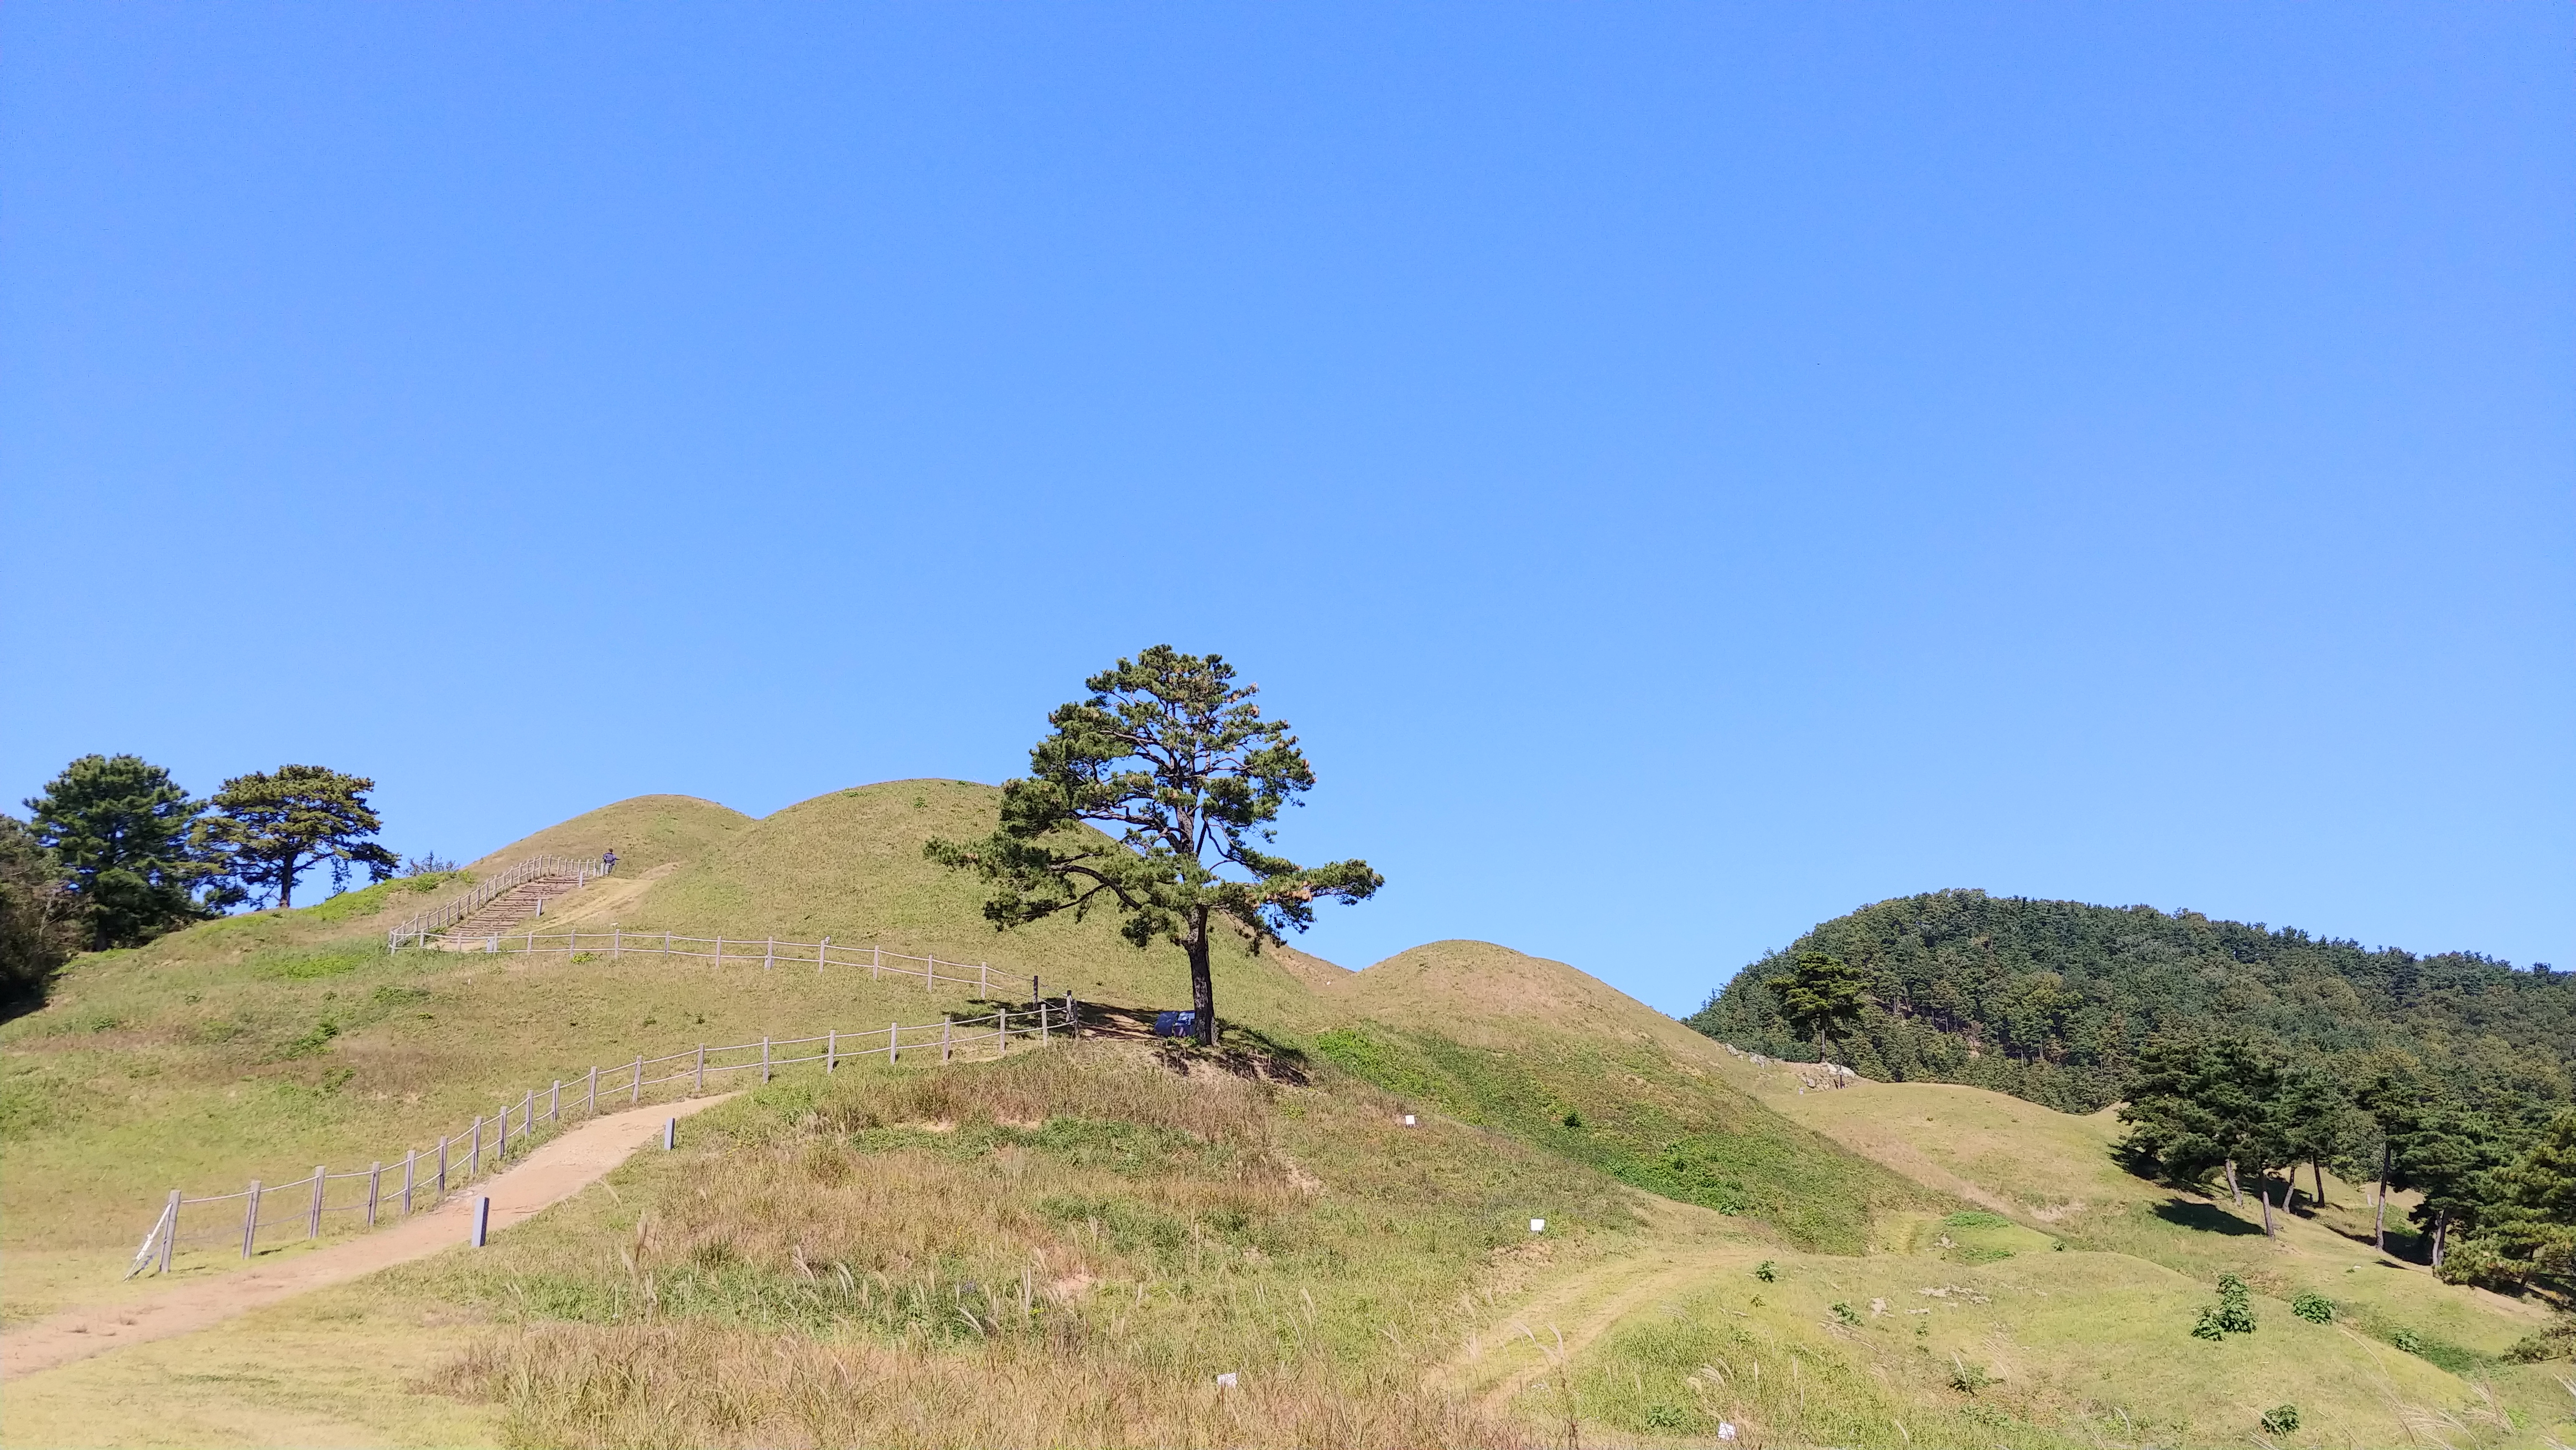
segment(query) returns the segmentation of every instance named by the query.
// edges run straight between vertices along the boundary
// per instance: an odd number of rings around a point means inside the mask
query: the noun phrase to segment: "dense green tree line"
[[[2146,907],[2115,908],[1947,891],[1881,902],[1821,925],[1746,969],[1686,1021],[1703,1032],[1748,1049],[1798,1061],[1816,1058],[1814,1024],[1793,1021],[1768,981],[1792,970],[1802,953],[1831,956],[1857,972],[1868,1001],[1834,1039],[1839,1060],[1874,1079],[1957,1081],[2002,1090],[2069,1111],[2094,1111],[2121,1099],[2143,1045],[2162,1031],[2180,1028],[2243,1030],[2305,1051],[2333,1054],[2390,1046],[2410,1051],[2445,1081],[2525,1080],[2550,1099],[2565,1101],[2576,1056],[2576,973],[2527,970],[2466,952],[2426,956]]]
[[[2267,1224],[2290,1202],[2302,1165],[2321,1199],[2325,1167],[2384,1196],[2393,1188],[2421,1195],[2409,1214],[2445,1277],[2576,1290],[2576,1112],[2568,1108],[2576,1045],[2576,981],[2545,966],[2526,971],[2471,953],[2427,957],[2198,916],[1950,892],[1879,903],[1821,926],[1741,974],[1688,1021],[1699,1030],[1747,1049],[1800,1060],[1825,1051],[1872,1078],[1970,1082],[2075,1112],[2120,1103],[2131,1167],[2178,1183],[2220,1183],[2238,1202],[2257,1197]]]
[[[17,1011],[39,1002],[52,975],[77,951],[129,947],[246,903],[291,906],[295,885],[305,870],[327,865],[338,888],[355,867],[386,880],[400,863],[372,839],[382,823],[366,799],[375,782],[320,767],[295,765],[230,778],[211,798],[196,799],[163,768],[131,755],[89,755],[73,761],[26,805],[27,820],[0,815],[0,1011]]]

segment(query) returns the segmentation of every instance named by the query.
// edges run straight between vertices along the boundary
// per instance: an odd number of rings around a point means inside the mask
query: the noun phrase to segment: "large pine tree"
[[[38,797],[26,800],[33,834],[67,873],[94,948],[135,946],[175,927],[210,916],[224,902],[221,894],[201,899],[199,889],[213,873],[196,844],[196,826],[206,806],[173,781],[168,770],[132,755],[90,755],[72,761]]]

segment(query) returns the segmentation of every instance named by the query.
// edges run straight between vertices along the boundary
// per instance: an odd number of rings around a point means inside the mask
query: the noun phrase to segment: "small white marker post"
[[[1529,1223],[1531,1233],[1543,1233],[1545,1225],[1545,1220],[1541,1218],[1532,1218]]]
[[[671,1151],[675,1149],[676,1143],[676,1117],[666,1120],[665,1131],[663,1138],[663,1147],[665,1151]]]
[[[1408,1113],[1402,1116],[1402,1126],[1412,1128],[1418,1126],[1416,1115]]]
[[[488,1194],[476,1197],[472,1226],[471,1246],[478,1248],[487,1246],[490,1200]]]

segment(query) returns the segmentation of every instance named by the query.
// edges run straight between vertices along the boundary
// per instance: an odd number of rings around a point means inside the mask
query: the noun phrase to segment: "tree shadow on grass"
[[[2152,1213],[2158,1218],[2181,1227],[2233,1236],[2262,1236],[2263,1228],[2235,1216],[2213,1204],[2198,1202],[2176,1197],[2153,1206]]]

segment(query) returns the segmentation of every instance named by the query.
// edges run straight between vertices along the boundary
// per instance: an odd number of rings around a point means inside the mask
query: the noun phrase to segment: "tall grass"
[[[680,1450],[684,1447],[1153,1447],[1325,1445],[1361,1450],[1418,1450],[1422,1447],[1518,1447],[1529,1443],[1519,1431],[1456,1398],[1413,1388],[1391,1376],[1361,1381],[1299,1365],[1247,1373],[1232,1388],[1095,1354],[1011,1341],[944,1355],[863,1340],[785,1339],[697,1322],[659,1322],[603,1328],[537,1327],[492,1342],[450,1368],[443,1387],[504,1406],[510,1438],[526,1444]]]
[[[1283,1089],[1219,1074],[1180,1075],[1133,1047],[1093,1044],[938,1072],[895,1069],[783,1084],[699,1119],[688,1151],[639,1161],[572,1214],[521,1228],[485,1255],[414,1267],[411,1286],[480,1305],[510,1327],[455,1368],[449,1387],[503,1405],[522,1440],[549,1444],[1518,1444],[1517,1430],[1422,1384],[1464,1329],[1471,1292],[1540,1215],[1615,1236],[1626,1219],[1614,1186],[1575,1165],[1467,1130],[1405,1131],[1373,1088]]]

